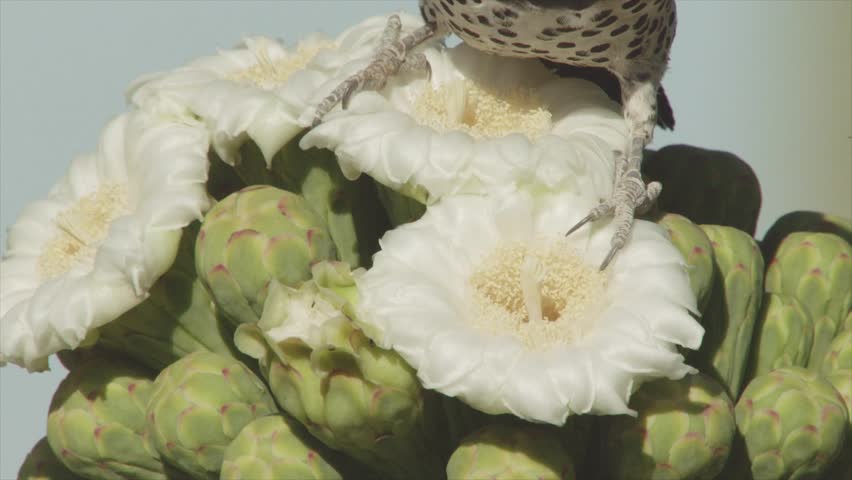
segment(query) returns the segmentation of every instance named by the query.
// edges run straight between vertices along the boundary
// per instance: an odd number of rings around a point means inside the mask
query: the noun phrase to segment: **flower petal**
[[[36,202],[24,210],[10,231],[8,248],[0,266],[0,323],[3,333],[0,343],[0,364],[11,362],[33,370],[46,370],[48,355],[63,349],[74,349],[99,327],[113,320],[146,298],[148,289],[173,263],[183,228],[203,215],[209,206],[205,183],[207,179],[209,137],[203,125],[189,118],[163,117],[145,112],[135,111],[118,116],[105,127],[96,154],[79,156],[72,161],[67,174],[50,192],[48,199]],[[105,189],[116,189],[125,193],[125,205],[104,205],[117,216],[113,218],[92,217],[103,224],[103,237],[83,235],[70,244],[93,253],[68,257],[68,264],[45,273],[43,263],[59,253],[48,251],[57,239],[87,225],[76,209],[87,202],[107,202],[93,197]]]
[[[459,399],[489,414],[510,413],[530,421],[561,424],[572,414],[635,414],[628,406],[630,396],[642,382],[658,377],[679,378],[693,371],[676,347],[698,348],[704,331],[688,312],[696,302],[676,249],[657,229],[642,224],[620,254],[620,266],[609,273],[602,305],[591,311],[590,330],[574,340],[542,346],[524,344],[515,334],[481,331],[473,317],[478,315],[469,279],[481,261],[504,242],[536,245],[546,239],[563,239],[561,227],[584,216],[596,199],[570,192],[558,193],[537,189],[500,189],[499,194],[450,196],[428,207],[423,218],[390,231],[381,241],[382,250],[375,256],[373,266],[356,280],[361,297],[360,321],[380,338],[383,346],[397,350],[417,371],[423,385]],[[576,245],[584,246],[581,255],[596,255],[612,227],[594,227],[577,232]]]
[[[365,172],[384,185],[400,191],[425,190],[429,202],[454,194],[482,193],[514,184],[539,184],[554,188],[564,188],[601,198],[611,190],[615,151],[624,149],[627,143],[627,131],[619,107],[594,85],[581,80],[560,78],[552,74],[537,61],[495,57],[462,44],[455,47],[427,46],[418,50],[426,55],[431,68],[431,80],[427,81],[424,75],[402,75],[394,77],[381,92],[366,91],[354,95],[347,109],[332,111],[321,124],[307,132],[300,142],[302,148],[326,148],[334,151],[350,178]],[[481,84],[509,98],[521,89],[531,89],[551,114],[551,126],[535,138],[517,132],[489,137],[479,137],[462,128],[439,129],[424,121],[417,112],[425,88],[442,88],[466,81]],[[461,95],[449,96],[437,108],[452,112],[476,102]]]

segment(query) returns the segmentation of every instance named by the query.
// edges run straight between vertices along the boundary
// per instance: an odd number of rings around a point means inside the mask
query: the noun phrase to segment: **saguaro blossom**
[[[537,61],[502,58],[484,53],[462,44],[456,47],[428,46],[422,49],[432,73],[420,72],[396,76],[381,92],[366,91],[354,95],[348,109],[329,113],[321,124],[306,134],[300,144],[303,148],[318,147],[332,149],[337,155],[344,173],[352,179],[365,172],[385,185],[427,203],[451,194],[479,192],[511,183],[535,182],[576,189],[579,181],[592,182],[601,198],[608,196],[612,187],[614,152],[626,148],[627,130],[619,109],[597,86],[583,80],[562,78],[553,74]]]
[[[248,138],[256,143],[268,162],[288,142],[305,128],[298,120],[301,115],[335,87],[340,80],[362,67],[372,58],[387,23],[387,16],[368,18],[332,39],[316,33],[303,39],[290,49],[278,41],[267,37],[251,37],[235,48],[221,51],[215,55],[201,58],[173,71],[144,76],[135,82],[127,92],[131,102],[143,108],[166,101],[182,106],[208,124],[213,134],[213,146],[225,162],[232,164],[238,162],[238,147]],[[423,24],[421,19],[408,15],[400,15],[404,32]]]
[[[209,206],[205,185],[207,179],[209,136],[203,124],[191,119],[135,111],[118,116],[105,127],[97,153],[77,157],[73,160],[65,177],[56,184],[45,199],[34,202],[23,211],[9,232],[7,246],[0,268],[0,364],[11,362],[33,370],[47,369],[47,356],[60,350],[77,347],[100,326],[111,321],[146,298],[148,289],[173,263],[183,227],[202,216]]]
[[[492,196],[454,196],[429,207],[423,218],[387,233],[372,268],[357,280],[362,299],[360,319],[379,344],[398,351],[417,371],[424,386],[454,396],[489,414],[511,413],[528,420],[562,425],[569,414],[629,414],[628,397],[645,380],[661,376],[676,379],[695,370],[686,365],[676,346],[698,348],[704,331],[689,314],[696,309],[683,258],[656,224],[639,220],[629,243],[604,273],[597,268],[609,248],[611,226],[585,227],[570,237],[564,237],[565,228],[586,214],[595,199],[570,193],[533,193],[514,191]]]

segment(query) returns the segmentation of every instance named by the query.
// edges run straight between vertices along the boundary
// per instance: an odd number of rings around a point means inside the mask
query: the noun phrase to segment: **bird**
[[[661,82],[666,71],[677,24],[676,0],[419,0],[419,9],[424,21],[423,26],[401,36],[400,18],[391,15],[373,61],[361,71],[346,79],[316,106],[314,126],[339,103],[346,109],[351,94],[364,89],[380,89],[391,76],[406,70],[430,70],[425,55],[412,51],[425,41],[454,34],[470,47],[504,57],[539,59],[557,73],[578,76],[598,81],[621,105],[628,132],[628,142],[616,157],[613,193],[567,231],[568,236],[587,223],[609,217],[613,217],[614,229],[609,251],[599,267],[604,271],[629,238],[636,213],[648,209],[661,193],[662,185],[658,182],[644,183],[640,171],[645,147],[650,143],[656,126],[673,127],[674,119]]]

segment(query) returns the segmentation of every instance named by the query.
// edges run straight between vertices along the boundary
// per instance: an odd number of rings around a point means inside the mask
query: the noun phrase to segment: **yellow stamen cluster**
[[[502,244],[482,260],[468,280],[475,296],[474,311],[471,316],[476,327],[488,333],[515,336],[530,350],[545,350],[554,345],[571,343],[587,333],[604,299],[607,275],[592,266],[586,265],[575,251],[567,245],[567,240],[559,239]],[[530,304],[531,298],[524,292],[530,289],[530,279],[534,279],[538,294],[532,301],[541,302],[537,305]]]
[[[462,131],[476,138],[497,138],[516,133],[522,134],[533,140],[549,132],[552,126],[551,115],[532,90],[519,88],[506,92],[501,92],[483,87],[468,79],[447,82],[435,89],[427,85],[414,102],[414,115],[418,122],[441,132]]]
[[[57,215],[54,221],[59,231],[44,247],[38,261],[38,272],[42,280],[49,279],[69,271],[73,266],[84,261],[93,261],[99,244],[107,234],[111,223],[114,219],[128,212],[126,186],[118,184],[105,184],[95,192],[81,198],[73,206]]]
[[[337,48],[333,41],[315,42],[310,45],[299,45],[296,51],[285,58],[274,60],[270,58],[267,50],[263,48],[258,49],[254,51],[257,63],[250,68],[231,73],[227,78],[234,81],[254,84],[263,89],[272,89],[285,82],[296,72],[304,69],[319,52],[325,49]]]

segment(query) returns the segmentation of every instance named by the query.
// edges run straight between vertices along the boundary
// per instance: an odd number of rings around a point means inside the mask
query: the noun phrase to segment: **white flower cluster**
[[[365,174],[380,184],[427,205],[424,217],[386,232],[370,269],[356,273],[358,321],[380,346],[398,351],[416,371],[424,386],[458,398],[487,413],[511,413],[528,420],[562,425],[569,414],[629,414],[628,399],[643,381],[656,377],[680,378],[691,371],[677,347],[698,348],[704,331],[689,314],[697,309],[682,257],[657,225],[637,220],[630,241],[604,273],[596,268],[608,250],[613,229],[605,222],[588,225],[567,238],[563,233],[612,191],[615,153],[627,145],[627,130],[618,106],[591,82],[557,77],[536,61],[499,58],[467,47],[428,43],[419,48],[431,65],[431,76],[411,72],[395,77],[382,90],[357,93],[346,110],[337,109],[299,139],[300,148],[332,150],[349,180]],[[313,107],[343,80],[371,61],[384,29],[386,17],[368,19],[335,38],[309,37],[291,49],[270,38],[257,37],[176,70],[143,77],[128,90],[132,109],[106,127],[98,153],[74,160],[68,174],[45,199],[25,210],[10,232],[0,288],[0,360],[35,370],[46,369],[48,355],[94,340],[98,328],[144,300],[150,287],[174,262],[182,229],[203,216],[211,203],[206,190],[210,149],[230,165],[240,165],[240,145],[251,139],[269,164],[279,150],[304,132]],[[313,324],[336,312],[295,295],[290,315]],[[291,326],[273,334],[309,336],[309,327]],[[418,18],[403,16],[403,31],[421,25]]]
[[[248,38],[242,45],[196,61],[174,71],[148,75],[134,82],[128,92],[132,110],[116,118],[104,130],[98,152],[74,159],[67,174],[44,199],[26,207],[10,230],[0,270],[0,365],[12,362],[33,371],[46,370],[49,355],[95,341],[98,328],[145,300],[152,285],[174,262],[183,227],[202,217],[211,204],[205,184],[208,179],[208,152],[212,147],[226,163],[238,163],[238,146],[247,138],[254,140],[268,159],[304,129],[296,123],[303,111],[333,88],[340,79],[366,65],[384,29],[386,17],[365,20],[333,39],[316,35],[303,40],[290,50],[271,38]],[[420,21],[405,15],[402,25],[409,30]]]

